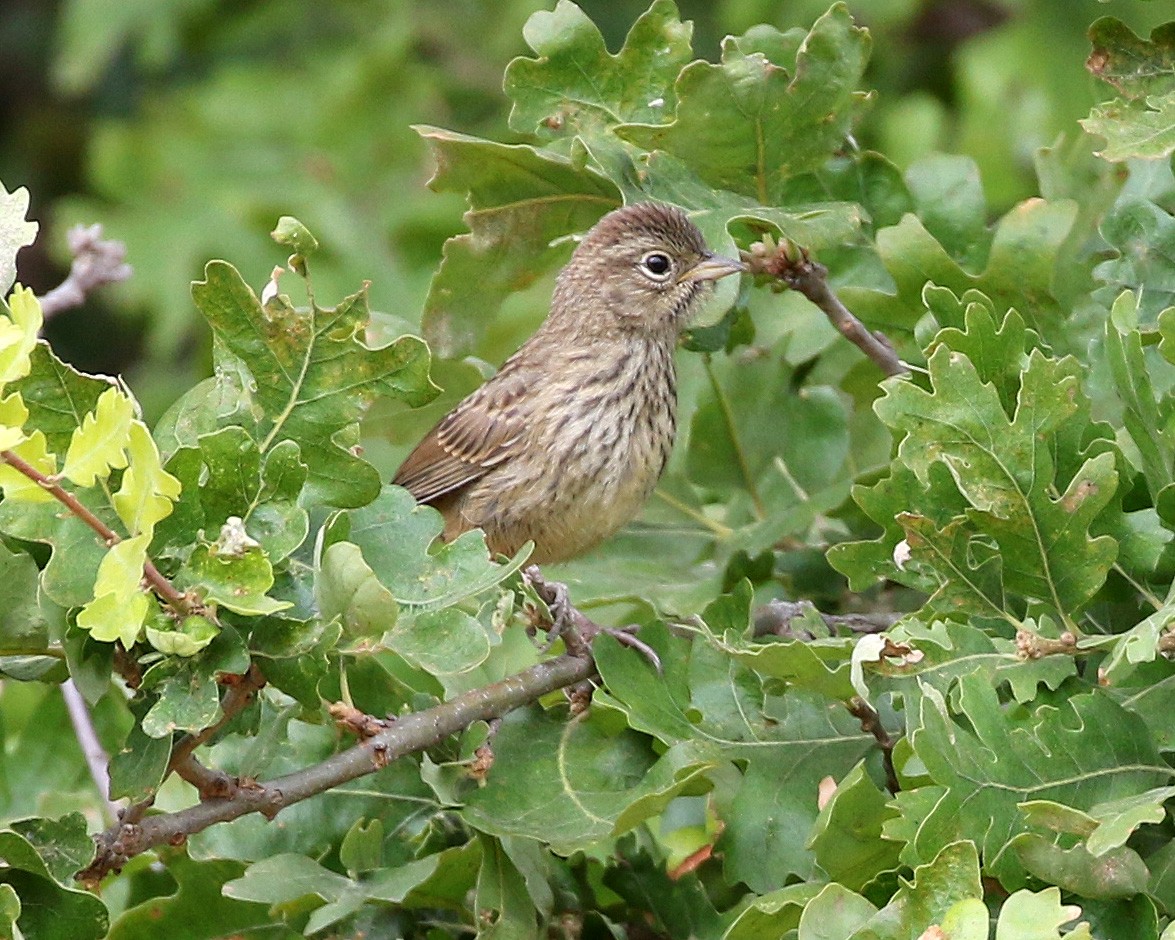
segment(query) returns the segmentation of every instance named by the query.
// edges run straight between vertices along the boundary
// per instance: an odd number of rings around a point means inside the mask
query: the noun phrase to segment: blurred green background
[[[29,188],[41,238],[19,258],[21,278],[42,293],[65,276],[64,230],[76,222],[98,222],[127,245],[135,277],[54,320],[46,331],[58,353],[84,370],[125,373],[151,420],[210,367],[209,337],[191,302],[188,287],[210,257],[228,258],[258,290],[283,253],[267,237],[280,214],[293,214],[307,224],[325,246],[312,267],[318,299],[330,304],[367,280],[385,331],[415,327],[445,237],[463,230],[461,199],[428,191],[429,153],[410,125],[424,123],[509,140],[500,76],[512,56],[528,53],[522,27],[531,12],[554,5],[542,0],[451,0],[443,4],[402,0],[57,0],[7,0],[0,8],[0,181]],[[1101,15],[1117,15],[1143,35],[1163,19],[1157,3],[1120,0],[849,0],[849,9],[874,35],[874,53],[868,81],[878,96],[857,136],[860,145],[881,150],[901,166],[932,149],[968,153],[978,162],[992,213],[1037,192],[1031,157],[1109,93],[1084,71],[1087,25]],[[716,59],[723,34],[738,34],[756,23],[807,27],[827,7],[827,0],[679,0],[682,16],[695,22],[695,53]],[[549,280],[509,304],[478,356],[497,363],[527,334],[545,309]],[[584,0],[582,5],[616,51],[645,0]],[[477,369],[467,364],[438,364],[438,381],[451,387],[434,411],[477,381]],[[414,435],[430,414],[391,434],[391,451]]]

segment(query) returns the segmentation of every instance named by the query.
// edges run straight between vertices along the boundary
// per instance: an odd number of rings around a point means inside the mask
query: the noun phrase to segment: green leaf
[[[382,846],[384,835],[382,823],[378,819],[369,821],[358,819],[347,833],[339,847],[339,859],[352,879],[361,873],[377,869],[382,861]]]
[[[128,649],[135,645],[155,601],[141,587],[149,535],[141,534],[117,543],[106,552],[99,565],[93,588],[94,598],[85,604],[76,619],[77,625],[88,631],[93,639],[106,642],[120,641]]]
[[[10,824],[9,828],[0,832],[0,855],[5,861],[4,882],[12,887],[21,901],[21,914],[16,924],[24,936],[57,940],[97,940],[106,936],[108,921],[106,907],[99,899],[88,892],[73,887],[72,876],[92,859],[94,846],[86,831],[85,821],[80,813],[73,813],[58,820],[32,819]]]
[[[200,667],[197,661],[188,659],[180,661],[177,668],[159,682],[157,700],[143,717],[141,725],[144,734],[156,738],[169,738],[175,731],[199,731],[211,725],[220,713],[219,686],[214,676]],[[145,677],[145,686],[152,680],[150,670]]]
[[[821,869],[834,881],[854,891],[859,891],[880,875],[898,869],[899,844],[882,838],[882,824],[886,819],[897,815],[897,811],[886,805],[890,797],[872,782],[862,764],[858,764],[838,785],[830,800],[822,807],[809,844]]]
[[[821,890],[821,885],[809,882],[790,886],[752,898],[750,904],[737,913],[722,940],[754,940],[773,935],[784,936],[786,931],[797,929],[802,909],[813,900]],[[867,916],[876,910],[872,904],[845,889],[845,894],[861,902]],[[823,888],[831,891],[844,890],[834,883]]]
[[[0,465],[0,485],[3,489],[5,499],[17,502],[36,502],[47,503],[55,501],[54,496],[34,479],[17,470],[7,462]],[[23,440],[8,449],[45,477],[55,476],[58,470],[56,456],[47,451],[45,435],[39,430],[35,430]],[[9,401],[20,401],[15,395],[0,401],[0,407],[6,406]]]
[[[477,881],[475,903],[481,923],[478,935],[497,940],[537,940],[540,936],[536,909],[527,891],[525,880],[498,840],[482,835],[478,838],[482,845],[482,861]]]
[[[755,554],[790,536],[805,532],[815,519],[844,502],[848,495],[853,468],[849,461],[850,437],[846,404],[835,389],[816,385],[806,386],[797,394],[793,387],[794,375],[773,356],[761,356],[750,362],[730,360],[707,368],[711,393],[701,395],[691,422],[685,469],[692,483],[718,491],[743,490],[755,507],[750,520],[737,502],[728,511],[728,525],[744,524],[729,546]],[[786,411],[790,433],[781,436],[775,417]]]
[[[1032,801],[1020,805],[1029,823],[1062,832],[1073,833],[1085,839],[1085,847],[1092,856],[1098,857],[1123,846],[1134,831],[1144,823],[1158,824],[1165,820],[1164,802],[1175,795],[1175,787],[1160,787],[1151,790],[1093,806],[1087,813],[1050,801]]]
[[[995,940],[1061,940],[1059,929],[1062,925],[1075,919],[1080,913],[1080,908],[1073,905],[1062,906],[1060,889],[1051,887],[1035,893],[1025,889],[1012,893],[1001,906],[996,927]],[[1066,937],[1078,940],[1089,935],[1087,931],[1079,937],[1077,932],[1065,933]]]
[[[109,796],[111,800],[128,799],[134,804],[154,798],[164,778],[171,755],[171,735],[155,736],[147,734],[140,723],[146,709],[136,708],[136,720],[120,749],[111,756],[109,768]]]
[[[1117,252],[1117,256],[1098,264],[1093,271],[1094,276],[1111,287],[1116,295],[1122,290],[1132,290],[1140,295],[1140,317],[1144,325],[1158,312],[1175,303],[1175,220],[1163,207],[1148,199],[1136,196],[1123,196],[1106,215],[1099,228],[1100,234]]]
[[[1171,399],[1157,402],[1138,327],[1138,301],[1132,293],[1122,292],[1114,302],[1105,330],[1105,352],[1116,389],[1124,407],[1124,424],[1142,459],[1142,469],[1155,504],[1162,489],[1175,481],[1175,444],[1168,423],[1173,413]]]
[[[1091,73],[1115,87],[1119,92],[1130,98],[1138,98],[1168,90],[1175,75],[1175,24],[1168,23],[1158,27],[1152,32],[1149,41],[1142,40],[1124,23],[1113,17],[1101,17],[1090,26],[1088,34],[1093,46],[1089,59],[1086,64]]]
[[[11,884],[0,884],[0,935],[17,938],[22,936],[18,931],[16,923],[21,913],[21,905],[19,897]]]
[[[205,269],[205,280],[193,283],[192,295],[218,338],[217,376],[221,385],[235,381],[233,375],[245,362],[252,379],[250,396],[260,414],[255,429],[262,453],[286,439],[297,443],[309,471],[307,501],[340,506],[362,505],[375,497],[379,485],[378,472],[340,442],[377,396],[384,394],[417,406],[429,400],[435,392],[427,378],[428,351],[419,339],[404,336],[384,348],[370,349],[360,340],[368,319],[366,293],[359,292],[332,309],[297,310],[279,295],[264,307],[233,266],[223,262],[210,262]]]
[[[1148,872],[1145,864],[1134,850],[1122,846],[1096,857],[1080,844],[1066,850],[1037,834],[1023,833],[1011,840],[1010,845],[1027,872],[1047,883],[1054,884],[1062,889],[1087,898],[1128,898],[1145,891],[1148,883]]]
[[[1175,148],[1175,30],[1171,23],[1155,28],[1148,41],[1143,41],[1118,19],[1103,16],[1089,28],[1093,48],[1086,65],[1093,74],[1113,85],[1124,97],[1094,107],[1089,118],[1081,121],[1087,131],[1105,137],[1109,145],[1098,154],[1108,160],[1120,161],[1130,157],[1157,158],[1168,156]]]
[[[816,22],[806,38],[799,44],[761,26],[756,33],[724,40],[720,65],[698,60],[683,69],[675,85],[677,104],[674,120],[668,123],[631,122],[617,127],[618,135],[648,150],[665,150],[689,164],[709,185],[753,196],[764,205],[780,204],[783,184],[790,177],[816,168],[841,146],[867,96],[856,90],[868,58],[870,43],[867,31],[855,27],[845,5],[836,4]],[[784,61],[773,61],[768,55],[779,56]]]
[[[151,940],[159,936],[160,924],[165,924],[184,940],[217,940],[227,935],[247,935],[251,928],[264,932],[274,931],[273,920],[267,906],[240,901],[222,893],[222,886],[241,875],[244,867],[240,862],[220,859],[196,860],[189,858],[185,851],[165,848],[157,851],[172,881],[163,892],[141,899],[136,898],[112,925],[108,940]]]
[[[291,216],[281,216],[271,236],[277,243],[290,248],[304,258],[313,254],[319,249],[319,242],[307,228],[297,219]]]
[[[27,221],[25,217],[29,206],[29,193],[25,187],[19,187],[10,193],[0,182],[0,296],[7,295],[16,278],[16,257],[19,249],[32,244],[38,231],[38,223]]]
[[[635,21],[619,54],[609,55],[601,32],[580,8],[568,0],[560,0],[553,11],[539,11],[529,16],[522,34],[539,59],[518,57],[507,66],[503,86],[513,105],[508,123],[517,132],[548,138],[572,134],[597,135],[622,122],[657,122],[674,111],[673,82],[691,57],[692,24],[680,22],[673,0],[657,0]]]
[[[1037,798],[1054,799],[1081,810],[1167,784],[1169,774],[1139,720],[1096,691],[1073,696],[1057,707],[1042,706],[1034,710],[1003,710],[988,680],[978,673],[960,678],[952,708],[936,689],[925,688],[920,711],[920,726],[913,731],[910,742],[933,782],[949,788],[920,825],[912,847],[920,858],[952,838],[973,838],[982,847],[986,869],[1010,887],[1023,881],[1023,870],[1009,845],[1026,827],[1018,804]],[[1093,728],[1116,728],[1115,734],[1088,734]]]
[[[220,632],[220,627],[204,616],[194,615],[184,617],[178,624],[169,614],[155,618],[146,624],[145,632],[147,640],[154,649],[166,655],[192,656],[208,646]]]
[[[130,426],[127,450],[128,464],[118,491],[112,497],[110,501],[131,535],[152,534],[156,524],[171,513],[173,504],[180,497],[181,487],[179,480],[163,470],[156,445],[145,425],[135,420]]]
[[[1131,101],[1117,99],[1095,107],[1087,118],[1080,121],[1085,130],[1106,139],[1107,145],[1096,153],[1108,161],[1121,161],[1132,158],[1159,159],[1169,156],[1175,149],[1175,90],[1163,94],[1148,96],[1144,99]]]
[[[348,539],[359,547],[378,579],[401,605],[437,609],[450,606],[465,598],[486,592],[522,567],[529,550],[524,550],[504,565],[491,560],[481,531],[470,531],[430,552],[430,547],[441,533],[443,526],[440,514],[430,507],[419,506],[408,491],[388,484],[370,505],[348,513],[350,527]]]
[[[199,446],[206,476],[200,485],[201,523],[213,532],[231,517],[241,518],[250,536],[259,542],[271,564],[277,564],[302,544],[309,530],[308,514],[298,503],[309,472],[294,441],[284,440],[271,447],[263,456],[256,442],[241,427],[228,427],[200,437]]]
[[[291,603],[270,598],[267,593],[274,584],[272,565],[261,548],[256,547],[237,552],[220,550],[217,545],[200,544],[195,547],[187,563],[176,577],[177,586],[199,590],[206,602],[219,605],[240,614],[249,615],[271,614],[291,607]]]
[[[367,879],[354,880],[330,871],[304,855],[280,854],[259,861],[248,867],[243,876],[224,884],[223,893],[228,898],[272,904],[288,903],[307,896],[313,896],[327,903],[315,910],[306,926],[307,933],[322,930],[356,911],[368,901],[402,902],[412,888],[421,883],[435,870],[439,858],[435,855],[406,864],[394,869],[383,869]]]
[[[871,917],[859,928],[849,935],[854,940],[884,940],[913,937],[932,925],[940,925],[947,936],[961,940],[984,940],[987,935],[988,914],[984,905],[977,848],[974,842],[960,841],[944,845],[931,861],[914,869],[912,880],[903,884],[887,905]],[[800,937],[804,938],[803,928],[808,918],[806,909]]]
[[[111,389],[110,380],[83,374],[58,358],[44,341],[38,343],[31,353],[29,374],[12,387],[18,389],[30,415],[28,425],[44,433],[49,451],[60,454],[66,451],[76,430],[81,426],[86,416],[95,410],[99,398]]]
[[[402,617],[384,638],[386,644],[409,661],[435,676],[453,675],[467,672],[482,664],[490,655],[491,647],[489,636],[478,620],[464,611],[451,607],[439,610],[426,610]]]
[[[522,836],[541,840],[561,855],[585,848],[605,838],[618,836],[659,812],[674,797],[684,792],[696,792],[700,776],[714,765],[692,741],[670,749],[658,759],[643,736],[630,731],[611,732],[589,716],[569,721],[564,715],[520,708],[505,717],[493,741],[495,765],[484,787],[469,795],[464,816],[478,830],[500,836]]]
[[[567,237],[587,230],[606,212],[620,205],[618,188],[599,172],[561,156],[526,145],[507,145],[422,125],[416,129],[431,146],[437,169],[429,184],[435,191],[463,193],[470,207],[464,218],[471,232],[451,238],[445,243],[443,261],[431,284],[421,322],[432,347],[440,356],[455,357],[472,352],[506,297],[534,282],[543,273],[569,257]]]
[[[1071,481],[1058,481],[1050,448],[1040,446],[1078,406],[1075,362],[1047,360],[1034,349],[1023,374],[1014,417],[1010,421],[994,388],[982,382],[968,357],[941,346],[929,357],[931,393],[904,379],[889,382],[875,409],[885,423],[904,434],[898,456],[927,485],[932,464],[944,463],[971,509],[942,527],[916,513],[905,513],[900,519],[915,559],[936,572],[944,585],[970,586],[976,612],[999,616],[1005,609],[1002,590],[1043,602],[1064,620],[1094,596],[1117,553],[1116,543],[1109,537],[1090,538],[1088,527],[1113,496],[1118,480],[1113,454],[1103,453],[1086,461]],[[983,551],[980,540],[991,539],[999,551]],[[1066,488],[1054,498],[1058,483]]]
[[[38,595],[38,585],[40,573],[34,560],[28,554],[11,552],[5,546],[0,546],[0,645],[10,652],[16,650],[45,651],[49,641],[48,606]]]
[[[805,907],[799,924],[801,932],[797,934],[798,940],[822,940],[830,934],[834,937],[850,937],[876,914],[878,908],[865,898],[834,882],[826,885]]]
[[[43,316],[39,302],[31,290],[18,285],[6,302],[0,301],[0,308],[7,316],[0,316],[0,386],[23,378],[31,371],[30,353],[37,344],[37,337],[43,322]]]
[[[810,877],[816,862],[805,846],[818,813],[815,796],[821,778],[846,774],[874,743],[846,711],[830,709],[825,698],[799,691],[777,696],[769,690],[775,686],[710,646],[673,638],[659,624],[642,630],[640,635],[660,656],[664,674],[656,677],[642,658],[604,637],[593,645],[597,663],[609,695],[602,701],[622,710],[630,727],[653,735],[667,746],[693,745],[715,760],[740,762],[746,769],[719,793],[722,818],[726,826],[720,845],[728,879],[744,881],[759,894],[782,886],[789,873]]]

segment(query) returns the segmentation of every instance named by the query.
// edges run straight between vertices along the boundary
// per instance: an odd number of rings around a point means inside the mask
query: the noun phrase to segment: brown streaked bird
[[[443,418],[406,459],[392,480],[443,514],[445,540],[480,526],[491,551],[509,556],[533,540],[532,563],[564,561],[589,549],[635,517],[652,492],[670,454],[675,435],[676,407],[675,346],[681,333],[716,279],[744,270],[743,264],[709,252],[699,229],[677,207],[641,202],[608,213],[583,239],[558,277],[548,316],[536,333],[487,381]]]

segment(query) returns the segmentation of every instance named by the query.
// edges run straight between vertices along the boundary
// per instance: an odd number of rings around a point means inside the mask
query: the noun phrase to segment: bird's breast
[[[676,390],[673,347],[664,343],[630,343],[616,349],[582,350],[551,374],[551,382],[542,390],[527,436],[527,460],[514,460],[486,477],[467,501],[466,518],[488,531],[511,532],[520,546],[527,538],[536,542],[535,561],[556,561],[581,553],[635,518],[658,481],[672,449],[676,424]]]

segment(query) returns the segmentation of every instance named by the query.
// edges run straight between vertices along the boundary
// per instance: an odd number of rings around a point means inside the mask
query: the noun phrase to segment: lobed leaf
[[[125,648],[130,649],[138,639],[152,606],[152,599],[141,587],[150,536],[145,533],[121,541],[110,547],[102,559],[93,586],[93,599],[84,605],[77,615],[76,621],[79,627],[88,631],[93,639],[105,642],[121,641]]]
[[[27,221],[25,217],[29,206],[29,194],[27,188],[19,187],[10,193],[0,183],[0,296],[6,295],[16,279],[16,255],[21,248],[32,244],[38,231],[38,223]]]
[[[560,0],[554,10],[532,13],[522,30],[525,39],[539,59],[518,57],[507,66],[503,86],[513,103],[508,123],[514,130],[544,138],[576,134],[590,136],[604,133],[613,126],[625,122],[655,121],[674,112],[674,81],[691,57],[692,24],[679,21],[677,8],[673,0],[655,0],[633,25],[620,52],[611,56],[597,27],[571,0]]]
[[[218,338],[217,382],[236,384],[246,363],[251,383],[247,393],[258,411],[254,430],[263,453],[287,439],[297,443],[308,469],[307,498],[312,503],[341,506],[362,505],[375,497],[380,482],[377,470],[347,447],[356,422],[375,398],[383,394],[418,406],[431,398],[434,392],[427,378],[428,354],[422,340],[403,336],[390,345],[373,350],[360,341],[368,316],[365,292],[351,296],[333,309],[296,310],[280,295],[264,307],[233,266],[224,262],[208,263],[204,280],[193,284],[192,295]]]
[[[1014,837],[1027,829],[1019,803],[1047,798],[1081,810],[1167,784],[1171,776],[1139,720],[1097,692],[1076,695],[1055,706],[1041,705],[1032,710],[1002,708],[990,683],[978,672],[961,678],[951,704],[936,689],[924,689],[918,725],[911,735],[912,752],[922,761],[933,784],[946,788],[918,828],[911,846],[913,857],[926,857],[937,846],[956,838],[973,838],[983,851],[985,869],[1011,888],[1023,882],[1024,868],[1011,849]]]
[[[30,354],[37,344],[37,338],[43,322],[43,316],[39,302],[31,290],[17,285],[2,307],[7,316],[0,316],[0,386],[25,377],[31,369]],[[0,280],[4,275],[0,269]]]
[[[130,429],[135,417],[135,403],[131,397],[118,388],[110,387],[99,395],[92,412],[86,414],[72,433],[60,474],[81,487],[89,487],[108,476],[111,470],[125,468],[128,462],[127,451],[130,441]]]
[[[764,205],[780,203],[784,183],[789,177],[817,168],[842,142],[866,97],[855,90],[868,58],[870,43],[867,31],[854,26],[846,6],[837,3],[817,21],[799,46],[761,28],[756,35],[724,40],[720,64],[697,61],[683,69],[675,85],[677,109],[670,123],[629,122],[616,128],[616,134],[648,150],[665,150],[689,164],[709,185],[757,198]],[[770,55],[795,56],[787,61],[772,61]]]
[[[463,193],[470,207],[464,218],[471,233],[452,237],[445,244],[443,260],[431,283],[423,315],[423,328],[433,349],[440,355],[453,358],[472,351],[506,296],[533,283],[542,273],[568,258],[568,237],[586,231],[605,213],[621,204],[620,193],[614,184],[598,171],[557,154],[527,145],[508,145],[425,126],[416,129],[431,146],[437,169],[428,185],[435,190]]]

